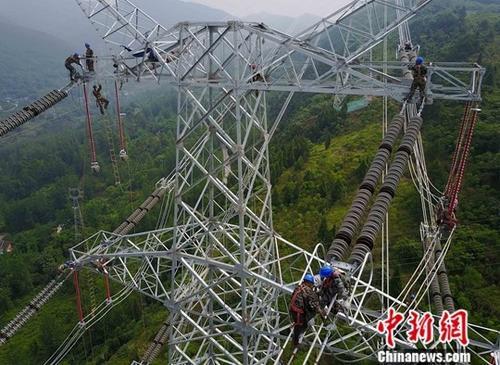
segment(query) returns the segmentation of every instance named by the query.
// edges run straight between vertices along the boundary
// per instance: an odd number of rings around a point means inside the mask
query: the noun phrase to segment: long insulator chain
[[[399,148],[391,165],[388,173],[378,195],[376,200],[369,213],[366,221],[357,240],[349,261],[356,265],[362,262],[366,254],[370,252],[373,248],[375,239],[380,231],[391,202],[395,195],[400,180],[403,175],[411,155],[413,147],[420,131],[423,121],[421,117],[416,116],[411,118],[406,132]]]
[[[126,142],[124,130],[124,124],[122,118],[120,106],[119,92],[118,81],[115,81],[115,94],[116,106],[117,124],[119,133],[120,153],[119,151],[120,158],[125,161],[128,157],[126,149]]]
[[[446,310],[450,312],[455,312],[455,307],[454,300],[452,296],[448,278],[448,276],[445,264],[444,259],[438,269],[437,276],[441,292],[442,299],[441,299],[444,304]],[[436,249],[434,255],[435,261],[439,260],[442,254],[442,248],[441,243],[439,240],[436,244]],[[438,311],[438,314],[442,313]]]
[[[10,116],[6,119],[0,122],[0,137],[1,137],[39,115],[64,99],[69,95],[65,90],[54,90],[37,100]]]
[[[443,305],[440,286],[438,278],[438,275],[434,275],[433,279],[430,284],[430,291],[431,299],[434,304],[435,308],[437,314],[441,314],[444,310]],[[431,237],[427,236],[424,242],[425,246],[425,252],[432,256],[428,261],[426,269],[427,271],[427,276],[430,277],[440,268],[434,268],[434,264],[438,257],[436,257],[436,252],[429,251],[432,241]]]
[[[57,278],[50,281],[48,285],[43,288],[15,317],[0,330],[0,345],[4,344],[10,338],[28,322],[30,318],[34,316],[62,286],[68,276],[61,273]]]
[[[168,339],[168,330],[170,325],[168,321],[164,322],[155,336],[154,340],[152,341],[147,350],[143,356],[141,362],[143,364],[150,364],[155,360],[164,344]]]
[[[100,171],[100,167],[97,161],[96,150],[94,136],[93,132],[92,121],[89,106],[87,87],[86,83],[83,83],[84,97],[86,115],[87,127],[87,134],[90,152],[91,162],[91,170],[97,173]]]
[[[445,191],[445,196],[449,196],[451,195],[454,183],[454,179],[458,171],[458,165],[459,157],[461,149],[464,144],[465,132],[469,114],[471,110],[471,103],[467,102],[465,106],[460,128],[459,136],[458,136],[454,152],[452,158],[452,162],[450,172],[447,183]]]
[[[0,346],[4,344],[11,337],[21,328],[26,324],[31,317],[35,315],[62,286],[64,282],[71,274],[66,275],[63,271],[57,278],[53,280],[36,295],[33,299],[16,317],[0,330]],[[140,207],[133,212],[113,233],[125,235],[130,232],[142,219],[161,199],[165,194],[168,189],[162,188],[157,188],[143,203]],[[107,300],[111,300],[111,294],[109,288],[109,279],[107,274],[105,278],[106,296]],[[73,271],[73,280],[75,280],[75,275]],[[77,308],[81,309],[81,303]],[[83,309],[82,314],[83,317]]]
[[[470,111],[468,114],[467,130],[466,131],[464,141],[465,143],[463,147],[462,152],[458,159],[459,163],[457,167],[455,183],[452,188],[449,196],[450,200],[448,209],[448,213],[451,215],[457,207],[458,201],[458,195],[461,189],[466,166],[469,158],[472,142],[474,131],[478,120],[479,110],[477,105],[473,106],[475,107],[470,107]]]
[[[394,144],[402,129],[405,119],[403,115],[398,115],[393,120],[366,175],[348,212],[343,221],[327,254],[326,259],[329,262],[333,260],[341,260],[346,256],[353,237],[356,232],[365,213],[369,202],[373,194],[392,152]]]
[[[148,212],[152,210],[165,194],[167,189],[161,188],[157,188],[140,206],[140,207],[133,212],[117,229],[115,229],[113,233],[123,235],[128,234],[131,230],[135,228],[136,226],[143,218]]]
[[[458,203],[458,193],[460,192],[466,165],[469,158],[473,135],[478,118],[478,104],[474,105],[470,102],[466,104],[460,130],[452,160],[452,165],[445,191],[445,195],[448,199],[448,205],[446,208],[449,217],[453,216]],[[440,290],[440,295],[439,299],[433,292],[433,300],[438,314],[442,312],[444,303],[444,309],[451,312],[455,311],[455,304],[450,290],[449,281],[444,260],[438,268],[437,276],[432,284],[437,280]],[[435,261],[439,259],[442,253],[441,241],[436,243],[436,250],[434,254]]]

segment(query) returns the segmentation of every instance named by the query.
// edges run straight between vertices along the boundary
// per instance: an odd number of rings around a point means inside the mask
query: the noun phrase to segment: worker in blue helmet
[[[85,43],[86,51],[85,55],[86,61],[87,71],[91,72],[95,72],[94,65],[94,52],[91,48],[89,43]]]
[[[321,306],[325,307],[329,307],[335,297],[337,300],[342,299],[346,299],[347,295],[347,291],[343,282],[340,272],[336,270],[330,265],[328,264],[320,268],[319,275],[321,279],[320,294],[320,302]]]
[[[76,64],[83,68],[82,64],[80,63],[80,59],[79,55],[76,51],[74,54],[66,58],[65,63],[65,67],[69,70],[70,74],[70,80],[72,81],[76,81],[78,74],[73,64]]]
[[[299,344],[303,333],[307,330],[310,320],[318,313],[324,318],[326,315],[325,311],[321,308],[318,295],[314,288],[314,276],[307,272],[302,282],[293,292],[290,304],[290,314],[293,320],[293,343],[296,348]]]
[[[420,95],[420,100],[423,101],[425,97],[425,93],[427,78],[426,79],[427,73],[427,68],[424,64],[424,59],[420,56],[416,58],[415,65],[410,66],[409,68],[412,72],[413,76],[413,80],[410,91],[405,100],[411,101],[412,98],[417,88],[419,89]]]

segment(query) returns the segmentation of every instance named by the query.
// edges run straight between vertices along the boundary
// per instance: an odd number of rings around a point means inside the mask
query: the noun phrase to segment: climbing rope
[[[100,169],[99,163],[97,161],[96,150],[93,129],[91,115],[89,107],[88,93],[87,88],[87,84],[83,82],[84,98],[84,102],[85,106],[87,134],[88,141],[91,161],[91,168],[93,172],[98,173]]]
[[[121,185],[121,179],[116,156],[115,151],[112,128],[111,123],[106,115],[101,118],[105,130],[110,158],[115,184],[117,186]]]
[[[120,147],[119,155],[122,160],[126,160],[128,157],[126,147],[126,142],[124,128],[120,106],[119,89],[118,85],[118,81],[115,80],[114,84],[115,92],[115,96],[117,124],[119,135],[119,149]]]

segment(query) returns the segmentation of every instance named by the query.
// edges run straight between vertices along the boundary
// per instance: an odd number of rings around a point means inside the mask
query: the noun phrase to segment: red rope
[[[106,293],[106,300],[109,304],[111,301],[111,296],[110,291],[109,278],[108,274],[105,274],[104,277],[104,282]]]
[[[94,138],[92,124],[91,114],[90,114],[88,98],[86,83],[83,83],[84,95],[86,113],[87,123],[87,132],[90,151],[91,157],[91,162],[93,163],[97,162],[95,143]]]
[[[79,320],[82,324],[84,321],[83,310],[82,308],[80,286],[79,288],[78,272],[75,269],[73,272],[73,281],[76,293],[76,303]]]

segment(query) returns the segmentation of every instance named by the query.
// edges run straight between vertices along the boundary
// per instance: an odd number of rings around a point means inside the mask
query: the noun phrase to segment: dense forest
[[[83,118],[78,94],[64,104],[55,115],[43,118],[0,141],[0,232],[6,232],[14,243],[14,253],[0,255],[0,327],[9,321],[24,304],[56,274],[58,265],[67,260],[67,249],[74,245],[73,214],[67,189],[81,186],[85,192],[82,207],[86,237],[100,229],[112,230],[141,203],[152,190],[155,182],[172,170],[175,163],[174,143],[176,98],[172,90],[157,88],[153,99],[147,90],[128,98],[125,109],[130,161],[120,162],[121,186],[114,185],[102,121],[96,118],[97,147],[103,173],[95,176],[90,173]],[[473,321],[495,329],[500,327],[500,264],[497,259],[500,249],[500,126],[497,121],[500,109],[500,6],[493,1],[440,1],[430,6],[411,24],[415,43],[421,44],[426,61],[441,60],[478,62],[487,68],[484,86],[482,109],[458,210],[459,226],[446,262],[456,305],[469,310]],[[311,248],[318,242],[330,242],[380,142],[381,100],[375,99],[361,111],[347,113],[347,109],[335,110],[331,96],[309,95],[294,99],[271,147],[271,163],[275,228],[280,234],[305,248]],[[159,304],[134,294],[84,337],[66,359],[67,363],[122,364],[139,358],[167,314]],[[77,321],[72,285],[68,283],[38,315],[0,350],[0,364],[42,364],[63,340]],[[402,182],[390,211],[392,264],[391,285],[396,292],[416,266],[421,250],[418,231],[421,218],[419,198],[407,176]],[[434,184],[441,188],[445,185],[464,105],[439,101],[424,110],[423,137],[429,171]],[[137,229],[146,229],[155,227],[156,216],[153,211]],[[98,277],[97,295],[104,298],[101,281]],[[41,84],[38,90],[30,90],[29,95],[48,91]],[[270,94],[269,103],[278,105],[280,98]],[[88,297],[89,286],[83,283],[84,297]],[[24,76],[21,72],[11,76],[22,81]],[[391,112],[395,111],[398,105],[390,104]]]

